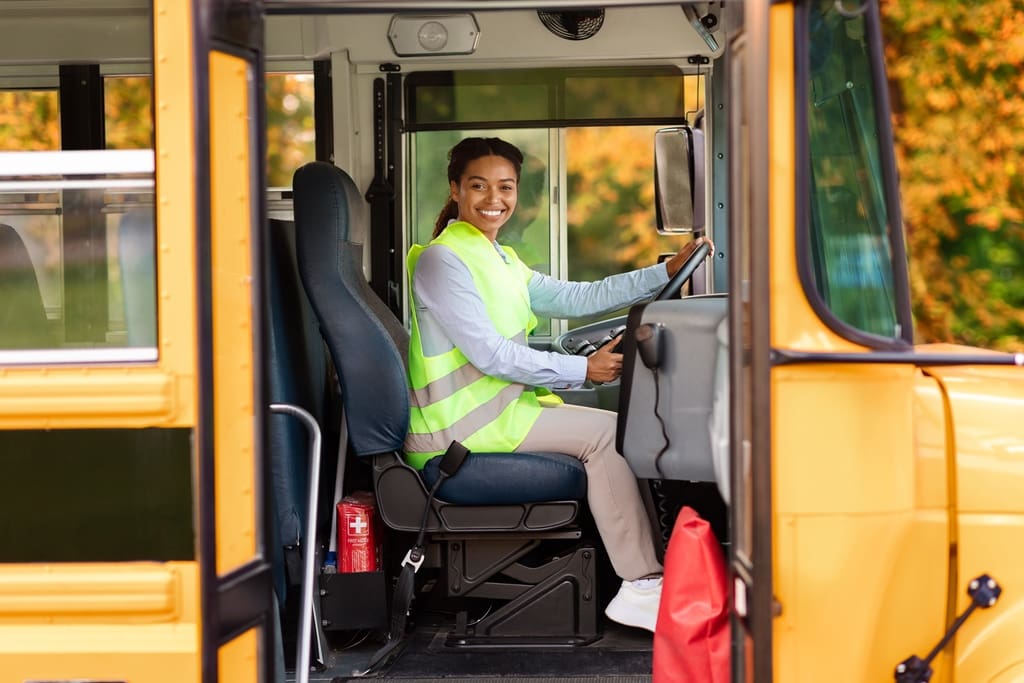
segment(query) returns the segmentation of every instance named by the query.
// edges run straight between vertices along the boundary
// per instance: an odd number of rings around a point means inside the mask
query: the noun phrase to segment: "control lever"
[[[595,344],[595,351],[614,341],[618,340],[625,331],[626,327],[624,324],[613,328]]]
[[[590,356],[599,349],[610,343],[614,342],[620,338],[627,327],[624,325],[613,327],[604,337],[595,342],[585,339],[570,347],[567,344],[566,349],[575,355],[584,356]]]

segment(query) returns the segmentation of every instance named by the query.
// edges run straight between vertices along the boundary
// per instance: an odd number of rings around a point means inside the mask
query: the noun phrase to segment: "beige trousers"
[[[588,504],[615,572],[625,580],[632,580],[663,571],[657,560],[651,525],[641,498],[637,482],[625,459],[616,451],[615,444],[617,415],[613,412],[573,405],[563,405],[555,407],[546,406],[517,451],[565,453],[579,459],[584,466],[588,477]]]

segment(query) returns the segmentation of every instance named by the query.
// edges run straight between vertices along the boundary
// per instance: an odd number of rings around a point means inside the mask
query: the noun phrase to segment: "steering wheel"
[[[662,289],[654,298],[655,301],[666,300],[672,298],[678,294],[684,282],[692,276],[695,271],[702,263],[710,251],[710,246],[705,242],[700,244],[686,260],[679,269]]]

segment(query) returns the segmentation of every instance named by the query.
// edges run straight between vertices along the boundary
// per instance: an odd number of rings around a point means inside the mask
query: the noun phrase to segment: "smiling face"
[[[516,207],[518,191],[515,167],[509,160],[497,155],[491,155],[474,159],[467,164],[458,184],[451,181],[451,196],[458,206],[458,219],[470,223],[494,241],[500,228],[507,222]]]

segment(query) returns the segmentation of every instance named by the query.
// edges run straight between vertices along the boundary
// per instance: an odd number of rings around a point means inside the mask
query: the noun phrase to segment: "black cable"
[[[654,375],[655,393],[655,398],[654,413],[659,423],[664,441],[664,445],[655,457],[655,467],[660,478],[664,480],[665,476],[661,469],[660,462],[661,458],[668,450],[670,443],[665,423],[660,413],[658,408],[660,401],[660,393],[659,374],[657,369],[651,369]]]

